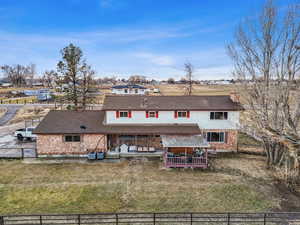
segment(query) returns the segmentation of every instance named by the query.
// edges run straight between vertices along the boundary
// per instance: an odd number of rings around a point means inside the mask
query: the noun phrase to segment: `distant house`
[[[146,94],[147,90],[148,89],[140,85],[116,85],[112,87],[112,92],[113,94],[126,95],[142,95]]]

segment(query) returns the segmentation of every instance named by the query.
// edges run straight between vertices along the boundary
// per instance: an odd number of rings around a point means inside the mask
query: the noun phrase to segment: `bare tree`
[[[129,77],[128,82],[131,84],[143,84],[147,82],[145,81],[147,81],[145,76],[139,75],[133,75]]]
[[[167,84],[175,84],[175,79],[173,78],[168,78],[167,82],[169,83]]]
[[[50,88],[52,88],[54,83],[55,83],[56,79],[58,75],[54,70],[49,70],[51,71],[45,71],[42,78],[43,82],[44,85]]]
[[[186,94],[187,95],[191,95],[192,93],[193,76],[194,69],[193,65],[189,62],[188,62],[184,64],[184,69],[186,73],[185,80],[187,81]]]
[[[290,5],[284,16],[278,15],[278,10],[274,5],[272,1],[267,1],[260,16],[255,19],[248,19],[238,27],[235,37],[235,41],[228,46],[229,53],[234,63],[235,68],[234,74],[242,83],[240,93],[245,105],[250,121],[247,125],[254,129],[261,138],[263,142],[264,149],[267,155],[267,162],[270,167],[284,168],[286,178],[288,182],[293,181],[299,177],[299,156],[300,134],[299,130],[300,122],[300,90],[299,83],[296,82],[300,69],[300,53],[298,48],[300,39],[299,6],[294,5]]]
[[[34,64],[29,64],[31,65],[27,66],[27,73],[26,78],[27,82],[26,82],[31,88],[33,85],[34,77],[36,74],[36,65]]]
[[[27,85],[26,84],[26,79],[31,72],[30,70],[30,66],[25,66],[17,64],[17,65],[12,66],[6,65],[2,66],[1,69],[3,72],[6,79],[15,86],[19,87]]]

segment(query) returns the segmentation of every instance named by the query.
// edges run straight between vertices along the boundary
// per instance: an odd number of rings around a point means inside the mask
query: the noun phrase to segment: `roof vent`
[[[143,98],[142,106],[143,108],[147,108],[148,106],[148,100],[145,96],[145,98]]]
[[[80,128],[82,129],[86,129],[86,126],[85,125],[81,125]]]

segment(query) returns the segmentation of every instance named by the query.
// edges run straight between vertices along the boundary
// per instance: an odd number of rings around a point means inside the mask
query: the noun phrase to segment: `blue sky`
[[[55,69],[60,56],[59,50],[71,42],[81,47],[87,60],[97,71],[98,76],[110,76],[127,77],[133,74],[141,74],[150,78],[165,79],[169,77],[179,78],[183,76],[183,64],[189,60],[196,68],[195,75],[197,79],[212,79],[231,78],[231,62],[226,54],[225,45],[232,40],[234,30],[238,23],[246,16],[250,17],[258,13],[265,0],[1,0],[0,9],[0,64],[22,64],[35,63],[40,74],[47,69]],[[299,2],[299,0],[276,0],[276,4],[280,7],[284,7],[288,2]]]

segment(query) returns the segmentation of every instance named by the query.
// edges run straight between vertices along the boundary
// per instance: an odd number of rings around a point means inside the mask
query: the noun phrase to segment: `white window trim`
[[[220,132],[210,131],[206,133],[206,140],[208,143],[225,143],[226,137],[226,132]],[[207,140],[208,138],[208,134],[207,133],[223,133],[223,137],[224,137],[223,141],[215,142],[217,141],[211,141],[211,142]]]
[[[229,114],[229,112],[227,111],[210,111],[209,114],[209,120],[218,121],[228,120]],[[211,119],[210,115],[212,114],[210,113],[216,113],[217,112],[223,112],[223,113],[227,112],[227,119]]]
[[[148,118],[156,118],[156,111],[148,111]],[[154,116],[153,117],[149,115],[151,114],[149,113],[154,113]]]
[[[129,111],[119,111],[119,118],[129,118]],[[126,117],[122,116],[121,117],[121,113],[127,113],[127,116]]]
[[[177,118],[187,118],[188,115],[188,111],[181,111],[177,111]],[[186,116],[185,117],[181,117],[179,116],[179,112],[182,113],[183,112],[187,113],[185,114]]]
[[[81,143],[83,141],[82,138],[83,136],[79,134],[65,134],[67,135],[63,135],[63,142],[68,143]],[[81,141],[66,141],[66,136],[73,136],[71,137],[75,136],[79,136],[80,140]]]

